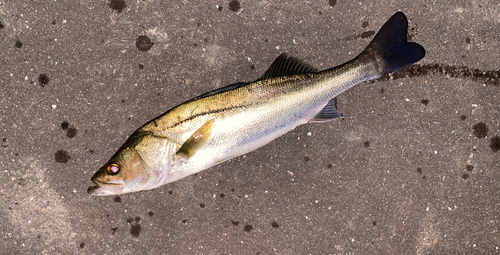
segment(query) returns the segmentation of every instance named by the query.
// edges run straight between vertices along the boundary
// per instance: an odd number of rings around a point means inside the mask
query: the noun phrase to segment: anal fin
[[[339,118],[344,118],[342,114],[337,110],[336,103],[336,98],[333,98],[333,99],[329,101],[325,107],[313,118],[309,121],[309,123],[318,122],[328,122],[334,119]]]

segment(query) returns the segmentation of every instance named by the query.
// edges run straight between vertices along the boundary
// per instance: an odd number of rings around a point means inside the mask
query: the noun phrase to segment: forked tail
[[[366,48],[363,53],[374,54],[380,65],[380,76],[399,70],[420,60],[425,56],[425,49],[420,45],[416,43],[407,42],[407,34],[408,22],[406,16],[401,12],[397,12],[386,22],[375,36],[371,43]]]

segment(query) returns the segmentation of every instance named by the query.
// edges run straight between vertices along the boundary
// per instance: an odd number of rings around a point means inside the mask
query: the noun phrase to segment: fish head
[[[116,195],[144,190],[155,188],[163,184],[163,180],[167,178],[169,172],[172,164],[172,159],[175,155],[175,145],[170,139],[163,137],[159,137],[149,133],[140,133],[132,135],[127,141],[110,160],[95,173],[91,180],[95,185],[88,188],[88,193],[97,196]]]

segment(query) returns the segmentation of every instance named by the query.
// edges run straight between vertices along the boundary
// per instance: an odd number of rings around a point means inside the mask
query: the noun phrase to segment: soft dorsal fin
[[[277,57],[274,61],[264,74],[257,80],[261,80],[276,77],[291,75],[307,73],[318,72],[318,69],[317,69],[297,58],[290,56],[284,53]]]
[[[333,99],[329,101],[325,107],[313,118],[309,121],[309,123],[316,122],[327,122],[337,118],[344,118],[342,114],[337,110],[336,105],[336,98],[333,98]]]

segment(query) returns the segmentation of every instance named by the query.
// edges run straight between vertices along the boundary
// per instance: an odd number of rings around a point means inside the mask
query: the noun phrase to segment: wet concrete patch
[[[145,35],[140,35],[136,40],[136,48],[140,51],[148,51],[153,47],[154,43],[149,37]]]
[[[383,81],[388,80],[394,79],[395,80],[407,77],[409,78],[416,77],[440,74],[441,75],[445,75],[452,78],[460,78],[482,83],[489,85],[499,86],[500,82],[500,70],[483,70],[475,68],[471,68],[466,66],[456,66],[439,64],[415,64],[402,69],[388,75],[386,75],[378,79]]]
[[[59,163],[67,163],[71,158],[68,152],[64,150],[58,150],[55,154],[55,161]]]
[[[23,44],[19,39],[17,41],[16,39],[15,46],[17,48],[22,48]]]
[[[252,231],[253,227],[254,226],[250,224],[246,224],[243,229],[244,229],[245,232],[249,232]]]
[[[130,233],[133,237],[137,237],[140,235],[142,228],[141,229],[141,224],[139,224],[141,220],[141,218],[140,217],[137,217],[133,218],[128,218],[127,221],[129,223],[130,227]]]
[[[47,74],[43,73],[44,74],[40,74],[38,78],[38,83],[39,81],[40,86],[44,87],[45,86],[49,83],[50,80]]]
[[[233,11],[234,12],[238,12],[241,8],[240,2],[237,0],[231,0],[228,5],[229,10]]]
[[[77,130],[76,126],[72,125],[70,125],[70,123],[66,121],[65,121],[61,123],[61,129],[66,131],[68,133],[66,134],[68,138],[74,138],[77,134],[78,130]]]
[[[477,138],[485,138],[487,136],[489,128],[488,130],[488,128],[484,123],[480,122],[476,124],[471,128],[473,128],[474,134]]]
[[[108,6],[114,11],[118,12],[116,13],[121,13],[127,6],[126,1],[124,0],[109,0]]]
[[[279,224],[275,221],[274,220],[271,224],[272,227],[275,228],[279,228]]]
[[[499,152],[500,150],[500,137],[496,136],[491,138],[490,147],[493,152]]]

